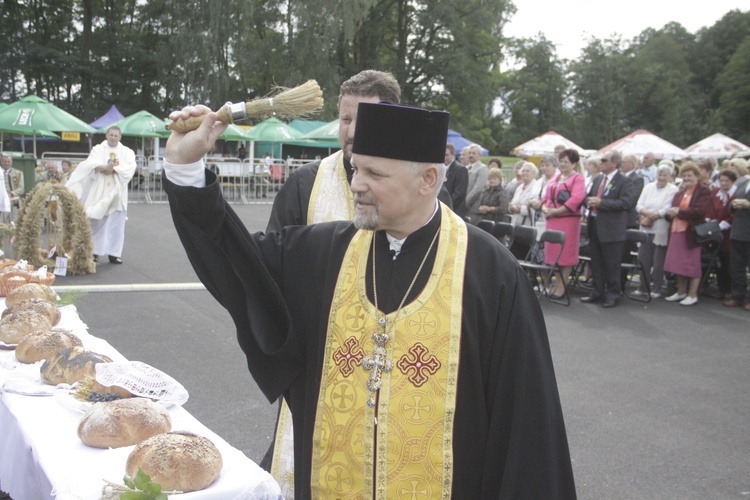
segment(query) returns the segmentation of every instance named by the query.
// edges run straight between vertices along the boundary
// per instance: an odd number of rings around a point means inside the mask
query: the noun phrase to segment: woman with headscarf
[[[689,161],[680,168],[680,175],[682,182],[681,189],[674,195],[671,206],[664,215],[670,222],[670,236],[665,259],[665,271],[673,273],[677,276],[677,291],[665,300],[687,306],[693,305],[698,302],[697,294],[702,273],[701,258],[701,245],[696,242],[693,232],[694,226],[703,222],[712,211],[711,193],[709,188],[699,182],[700,171],[694,163]]]

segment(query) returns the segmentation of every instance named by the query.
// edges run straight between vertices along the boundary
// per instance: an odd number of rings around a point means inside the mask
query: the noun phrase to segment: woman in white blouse
[[[520,170],[521,183],[516,189],[510,203],[508,212],[511,216],[511,223],[515,226],[525,225],[529,226],[533,225],[534,212],[529,203],[536,191],[535,187],[537,184],[537,177],[538,171],[535,165],[529,162],[525,162]]]
[[[541,201],[545,193],[548,182],[557,175],[559,162],[557,157],[553,155],[544,155],[540,162],[540,167],[541,175],[534,187],[531,199],[528,204],[533,211],[538,237],[546,230],[546,221],[544,215],[541,211]]]
[[[650,277],[653,283],[651,295],[654,299],[661,297],[661,292],[664,281],[664,265],[669,235],[669,222],[663,217],[671,206],[673,198],[679,188],[670,182],[673,170],[670,165],[661,164],[657,169],[657,180],[646,185],[643,189],[636,206],[636,210],[639,216],[640,230],[649,234],[649,244],[642,244],[639,249],[639,259],[645,270],[652,270]],[[648,277],[642,277],[641,284],[636,292],[638,294],[646,294],[645,280]]]

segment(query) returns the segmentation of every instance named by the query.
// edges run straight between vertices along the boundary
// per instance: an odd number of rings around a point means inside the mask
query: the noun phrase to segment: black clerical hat
[[[361,102],[358,107],[357,120],[352,152],[357,154],[424,163],[443,163],[448,131],[449,113],[444,111],[429,111],[421,108],[385,103],[369,103]]]

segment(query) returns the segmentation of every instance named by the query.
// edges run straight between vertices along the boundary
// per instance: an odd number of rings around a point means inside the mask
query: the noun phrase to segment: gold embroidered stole
[[[313,186],[308,207],[307,225],[337,220],[351,220],[353,216],[353,199],[349,183],[347,179],[343,163],[343,153],[339,151],[321,161]],[[285,498],[294,499],[294,444],[292,415],[286,401],[282,400],[277,426],[271,470],[271,474],[279,484]]]
[[[386,358],[393,362],[392,371],[383,373],[376,408],[367,407],[369,392],[366,385],[370,373],[361,367],[362,358],[372,355],[374,343],[371,337],[378,329],[379,314],[366,296],[366,269],[373,232],[360,230],[352,240],[342,264],[331,308],[313,440],[311,485],[313,498],[414,498],[449,498],[451,494],[453,467],[452,441],[461,332],[462,300],[467,241],[466,226],[453,212],[441,204],[442,215],[441,230],[434,266],[426,286],[416,300],[398,312],[387,315],[387,331]]]
[[[343,163],[343,153],[339,151],[321,161],[312,190],[308,207],[307,225],[323,222],[339,220],[351,220],[353,216],[354,205],[350,185],[347,179]]]

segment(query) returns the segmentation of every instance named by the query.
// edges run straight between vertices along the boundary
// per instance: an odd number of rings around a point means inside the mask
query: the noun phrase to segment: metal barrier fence
[[[233,157],[206,156],[205,161],[206,167],[217,174],[224,197],[229,203],[272,203],[273,194],[278,191],[289,175],[310,160],[285,159],[272,159],[269,166],[262,158],[254,162]],[[136,159],[137,166],[136,171],[129,185],[129,203],[167,203],[167,198],[162,185],[163,157],[151,156],[145,157],[138,155]],[[63,160],[70,160],[74,167],[81,161],[85,160],[88,155],[80,153],[68,153],[44,152],[41,159],[42,162],[58,162],[58,169]]]

